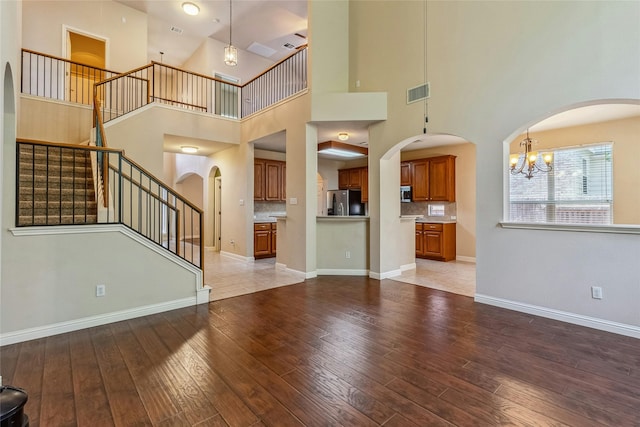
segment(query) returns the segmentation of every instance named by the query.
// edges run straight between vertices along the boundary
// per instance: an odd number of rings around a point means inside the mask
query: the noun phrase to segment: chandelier
[[[523,150],[522,163],[518,166],[522,154],[510,154],[510,173],[513,175],[523,174],[527,179],[531,179],[537,172],[549,172],[553,169],[552,165],[553,157],[553,152],[547,152],[542,154],[542,159],[545,165],[543,167],[538,159],[538,152],[532,150],[532,146],[537,144],[537,140],[531,139],[529,136],[529,129],[527,129],[527,137],[519,143]]]
[[[231,66],[236,66],[238,61],[237,49],[232,45],[232,0],[229,0],[230,6],[229,11],[230,9],[229,32],[229,44],[224,50],[224,61],[226,65]]]

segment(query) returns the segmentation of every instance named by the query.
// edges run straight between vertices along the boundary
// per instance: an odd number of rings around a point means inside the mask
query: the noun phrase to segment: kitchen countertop
[[[416,223],[437,223],[441,224],[458,223],[455,219],[444,218],[438,217],[426,217],[423,215],[401,215],[400,218],[402,220],[415,220]]]
[[[334,221],[338,220],[347,221],[356,221],[369,220],[369,216],[360,216],[356,215],[350,216],[344,216],[333,215],[329,216],[316,216],[317,220],[329,220]]]

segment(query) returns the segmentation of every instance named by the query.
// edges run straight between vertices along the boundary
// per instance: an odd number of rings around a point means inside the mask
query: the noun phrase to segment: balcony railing
[[[32,51],[27,49],[22,49],[22,66],[21,93],[75,103],[91,105],[93,101],[93,84],[120,74],[113,71],[89,66],[65,59]]]
[[[101,102],[101,116],[104,123],[122,116],[151,103],[160,103],[200,112],[232,118],[245,117],[272,105],[307,88],[307,49],[304,47],[242,86],[219,78],[211,77],[155,62],[123,74],[106,79],[95,85],[95,95]]]

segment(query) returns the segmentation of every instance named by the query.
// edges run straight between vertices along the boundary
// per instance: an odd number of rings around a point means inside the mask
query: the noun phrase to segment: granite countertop
[[[317,220],[339,220],[348,221],[369,220],[369,216],[356,215],[348,216],[341,216],[337,215],[323,216],[318,215],[317,217],[316,215]]]

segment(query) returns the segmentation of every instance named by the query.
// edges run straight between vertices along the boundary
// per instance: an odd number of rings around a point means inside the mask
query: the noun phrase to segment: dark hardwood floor
[[[378,426],[478,426],[503,425],[640,426],[640,340],[602,332],[480,304],[470,298],[389,280],[379,281],[353,277],[323,277],[302,283],[203,305],[0,348],[0,370],[5,383],[25,388],[30,395],[26,410],[33,426],[130,426],[147,425],[170,426]]]

